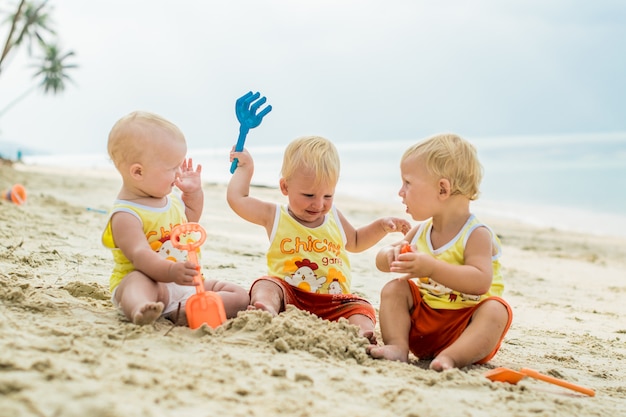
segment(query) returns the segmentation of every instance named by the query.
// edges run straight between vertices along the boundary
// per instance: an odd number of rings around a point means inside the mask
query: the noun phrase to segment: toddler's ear
[[[279,181],[279,186],[281,191],[283,195],[287,196],[288,194],[288,187],[285,179],[283,178],[282,177]]]
[[[446,179],[440,179],[438,184],[439,188],[439,193],[440,197],[449,197],[451,194],[451,188],[450,181]]]
[[[136,163],[131,165],[129,169],[131,177],[136,178],[134,179],[139,179],[142,177],[143,173],[143,168],[141,164]]]

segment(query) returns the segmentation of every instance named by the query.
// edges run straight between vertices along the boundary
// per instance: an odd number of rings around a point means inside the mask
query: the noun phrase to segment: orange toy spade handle
[[[196,251],[206,240],[206,230],[198,223],[191,222],[178,225],[173,228],[171,232],[170,239],[173,246],[181,250],[187,250],[187,259],[196,264],[199,269],[199,264]],[[199,233],[201,237],[197,240],[183,245],[180,241],[180,234],[189,234],[191,233]],[[194,277],[194,281],[196,284],[196,292],[200,293],[204,292],[203,280],[198,268],[198,273]]]
[[[589,388],[583,387],[566,381],[543,374],[535,370],[527,368],[523,368],[519,371],[526,376],[540,380],[560,386],[590,396],[595,396],[595,391]]]

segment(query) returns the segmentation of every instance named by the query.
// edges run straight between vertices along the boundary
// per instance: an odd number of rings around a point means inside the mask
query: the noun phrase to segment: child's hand
[[[193,163],[191,157],[187,160],[183,161],[181,167],[181,171],[180,175],[176,179],[175,184],[183,193],[188,194],[192,194],[200,190],[202,186],[201,179],[201,174],[202,166],[199,164],[194,172]]]
[[[405,274],[404,279],[426,277],[431,275],[433,266],[431,262],[435,259],[430,256],[422,253],[418,253],[410,244],[404,242],[397,246],[397,252],[395,256],[395,260],[390,263],[390,272],[401,273]]]
[[[384,272],[392,272],[391,268],[394,264],[400,260],[399,257],[407,252],[408,248],[411,248],[409,242],[405,240],[383,247],[378,253],[376,257],[376,265],[378,269]]]
[[[238,161],[237,167],[253,168],[253,161],[252,157],[245,147],[244,150],[240,152],[235,151],[234,145],[230,153],[230,160],[231,164],[236,158]]]
[[[192,262],[187,261],[185,262],[174,262],[169,268],[168,275],[171,281],[179,285],[189,286],[196,285],[194,281],[194,277],[199,273],[199,266]]]
[[[386,233],[400,232],[404,235],[410,231],[411,227],[410,223],[406,220],[394,217],[387,217],[381,219],[381,224],[383,228]]]
[[[388,265],[390,269],[393,263],[398,260],[398,256],[403,253],[406,253],[410,247],[409,242],[403,241],[397,244],[391,245],[385,248],[386,252],[385,254]]]

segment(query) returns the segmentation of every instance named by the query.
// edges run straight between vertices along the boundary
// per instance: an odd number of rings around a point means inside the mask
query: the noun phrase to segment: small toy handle
[[[198,248],[205,242],[206,238],[206,230],[198,223],[190,222],[186,223],[180,224],[174,227],[171,232],[170,238],[173,246],[181,250],[188,250],[186,251],[194,250]],[[185,244],[180,243],[179,236],[182,234],[187,234],[190,233],[200,233],[200,238],[196,241]]]
[[[243,151],[246,137],[249,130],[248,128],[243,125],[240,125],[240,131],[237,142],[235,148],[235,152],[239,152]],[[238,158],[234,158],[234,159],[231,164],[230,171],[231,174],[234,173],[237,167],[238,163]]]
[[[589,396],[595,396],[595,391],[589,388],[583,387],[566,381],[543,374],[535,370],[527,368],[523,368],[519,370],[523,374],[529,377],[533,378],[557,385],[565,388],[570,389]]]
[[[202,276],[199,272],[199,264],[196,251],[206,240],[206,230],[198,223],[191,222],[178,225],[173,228],[170,235],[170,240],[173,246],[178,249],[187,251],[187,260],[195,263],[198,267],[198,273],[194,277],[194,281],[196,284],[196,292],[199,293],[204,292],[204,288]],[[185,244],[182,244],[179,239],[181,234],[187,234],[189,233],[199,233],[201,238],[196,241]]]

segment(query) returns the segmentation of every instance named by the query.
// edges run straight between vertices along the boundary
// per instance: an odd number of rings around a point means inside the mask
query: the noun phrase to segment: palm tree
[[[67,69],[76,68],[77,64],[66,64],[67,58],[74,56],[74,52],[70,51],[66,53],[62,54],[57,45],[45,45],[45,53],[41,62],[38,66],[39,70],[35,73],[34,77],[44,76],[39,86],[44,89],[44,93],[51,91],[55,94],[64,91],[65,87],[65,80],[72,81],[67,74]]]
[[[43,88],[44,93],[51,93],[56,94],[64,91],[67,81],[72,81],[66,71],[78,66],[67,62],[67,60],[75,55],[73,51],[62,52],[56,43],[46,40],[51,36],[57,35],[50,25],[51,20],[47,8],[48,0],[44,0],[39,3],[26,0],[20,0],[15,13],[9,15],[6,21],[11,24],[0,58],[0,76],[4,65],[10,53],[27,42],[28,46],[27,51],[29,56],[33,56],[33,43],[43,51],[43,55],[39,64],[34,66],[38,68],[33,77],[42,79],[38,86]],[[30,87],[26,92],[0,110],[0,116],[35,89]]]

